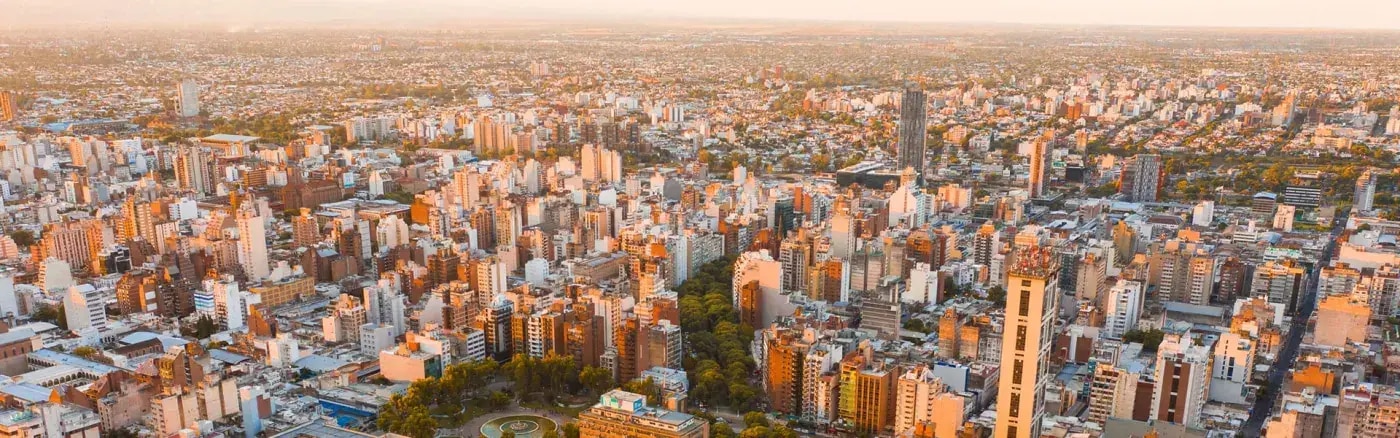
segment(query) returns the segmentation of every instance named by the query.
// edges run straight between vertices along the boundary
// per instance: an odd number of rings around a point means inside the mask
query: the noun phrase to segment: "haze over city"
[[[1005,23],[1099,25],[1385,29],[1400,29],[1400,3],[1383,0],[1339,0],[1324,2],[1301,0],[1185,0],[1166,3],[1110,0],[993,0],[989,1],[841,0],[721,0],[697,2],[634,0],[525,0],[508,2],[469,0],[10,0],[0,25],[27,27],[62,25],[120,26],[129,25],[196,26],[209,23],[259,25],[307,23],[369,26],[421,25],[449,27],[455,23],[511,19],[566,19],[609,20],[684,19],[688,20],[725,19],[800,21],[850,21],[928,23]]]
[[[716,0],[697,2],[626,0],[0,0],[0,437],[61,438],[1395,438],[1400,429],[1400,3],[1379,0],[983,1]]]

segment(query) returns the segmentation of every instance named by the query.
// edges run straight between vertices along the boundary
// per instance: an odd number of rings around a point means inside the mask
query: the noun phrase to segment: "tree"
[[[757,399],[758,395],[754,387],[740,381],[734,381],[729,386],[729,396],[730,406],[736,410],[744,410],[752,407],[753,401]]]
[[[737,436],[732,427],[727,423],[713,423],[711,429],[711,434],[712,438],[733,438]]]
[[[746,426],[750,428],[756,426],[769,426],[770,424],[769,420],[766,415],[760,412],[752,411],[744,414],[743,419]]]
[[[559,435],[557,431],[550,429],[552,430],[545,431],[543,435],[542,434],[542,438],[559,438]]]
[[[1004,307],[1006,300],[1006,293],[1005,289],[1000,286],[994,286],[988,290],[987,295],[987,299],[996,303]]]
[[[614,387],[614,383],[610,371],[600,367],[586,366],[580,371],[578,379],[582,385],[590,390],[592,394],[601,394]]]
[[[751,426],[742,431],[739,435],[740,438],[768,438],[771,436],[772,432],[768,426]]]
[[[207,315],[203,315],[197,320],[195,328],[195,337],[199,339],[206,339],[218,331],[218,327],[213,319]]]
[[[109,430],[104,432],[101,436],[104,438],[138,438],[139,436],[137,432],[128,428],[119,428],[121,429]]]
[[[509,430],[503,430],[501,436],[501,438],[516,438],[516,434],[513,432]]]
[[[57,324],[61,318],[60,317],[60,313],[62,305],[55,306],[47,304],[39,304],[34,312],[33,317],[35,320],[45,322]]]
[[[646,397],[650,405],[656,405],[660,404],[660,400],[661,392],[659,387],[653,378],[648,377],[644,380],[633,380],[622,385],[622,390],[642,395]]]
[[[92,360],[101,354],[96,348],[89,346],[82,346],[75,348],[72,352],[73,355],[84,358],[85,359]]]
[[[436,435],[437,429],[437,425],[436,421],[432,419],[426,410],[414,413],[405,419],[398,433],[404,435],[414,438],[432,438]]]
[[[573,422],[569,422],[564,424],[561,429],[563,430],[563,434],[564,438],[580,438],[580,432],[577,424]]]
[[[33,245],[35,242],[35,238],[32,232],[24,229],[20,229],[11,233],[10,236],[17,246],[21,248],[26,248]]]
[[[1134,330],[1130,330],[1123,335],[1123,340],[1129,342],[1133,342],[1142,343],[1144,351],[1157,351],[1158,348],[1164,337],[1164,332],[1157,329],[1153,329],[1146,331]]]

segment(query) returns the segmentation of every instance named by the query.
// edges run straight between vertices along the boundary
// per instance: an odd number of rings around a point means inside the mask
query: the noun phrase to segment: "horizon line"
[[[164,30],[197,31],[202,29],[208,33],[226,33],[233,29],[278,31],[302,29],[373,30],[440,32],[469,32],[473,30],[492,30],[525,24],[603,25],[644,24],[645,28],[660,27],[667,23],[768,25],[794,28],[806,26],[856,26],[897,25],[898,29],[864,29],[872,33],[890,34],[941,27],[958,28],[1007,28],[1025,30],[1040,28],[1069,28],[1135,30],[1182,30],[1303,32],[1336,31],[1351,33],[1400,34],[1400,28],[1306,26],[1282,24],[1225,25],[1213,24],[1186,24],[1102,23],[1059,21],[931,20],[799,18],[744,17],[704,15],[694,16],[634,14],[626,16],[585,14],[570,16],[500,16],[430,19],[407,17],[380,19],[373,18],[277,19],[244,20],[236,19],[210,19],[166,23],[129,20],[110,22],[95,20],[78,20],[67,22],[35,23],[10,23],[0,26],[0,33],[19,31],[72,31],[77,32],[135,30]],[[488,26],[484,29],[458,29],[451,26],[464,23],[478,24],[493,23],[500,27]]]

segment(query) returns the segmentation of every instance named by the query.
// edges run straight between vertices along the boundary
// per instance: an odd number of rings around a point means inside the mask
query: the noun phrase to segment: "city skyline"
[[[35,438],[347,438],[616,438],[1211,438],[1395,438],[1400,433],[1400,244],[1400,32],[1125,26],[1132,23],[1386,26],[1392,5],[1357,0],[1332,3],[1191,0],[1152,9],[1100,0],[955,3],[715,0],[707,3],[389,0],[10,0],[0,21],[0,353],[0,436]],[[987,20],[1103,22],[1115,26],[987,24]]]

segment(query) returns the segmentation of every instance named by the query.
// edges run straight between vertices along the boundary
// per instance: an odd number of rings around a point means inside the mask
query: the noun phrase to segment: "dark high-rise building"
[[[925,95],[922,90],[912,89],[906,89],[903,95],[901,106],[899,125],[898,164],[898,171],[911,166],[922,179],[924,167],[924,159],[926,144],[926,126],[927,120],[925,106]]]
[[[1138,154],[1128,159],[1124,165],[1120,177],[1119,193],[1123,194],[1126,200],[1130,202],[1156,202],[1163,181],[1162,174],[1162,164],[1160,156],[1155,154]]]

